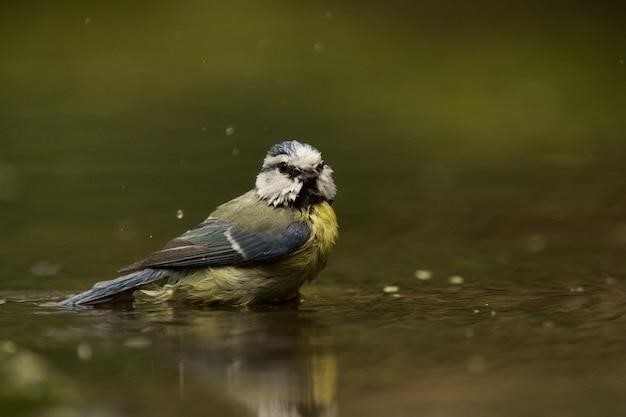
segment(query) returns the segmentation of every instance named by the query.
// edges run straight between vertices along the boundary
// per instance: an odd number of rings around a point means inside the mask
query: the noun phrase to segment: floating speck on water
[[[31,274],[35,276],[54,276],[59,272],[61,268],[61,264],[53,264],[47,261],[40,261],[30,267]]]
[[[78,359],[82,362],[87,362],[91,360],[93,356],[93,351],[90,345],[86,343],[80,343],[77,347],[77,355]]]
[[[577,286],[575,287],[570,287],[569,290],[571,292],[577,293],[581,293],[585,291],[583,287],[581,286]]]
[[[124,341],[124,346],[135,349],[141,349],[146,347],[150,345],[151,343],[149,339],[142,337],[134,337],[128,339]]]
[[[150,238],[148,239],[153,239],[153,235],[151,234],[150,233],[148,237]]]
[[[480,310],[479,309],[475,309],[474,308],[473,313],[476,314],[480,313]]]
[[[240,149],[238,148],[233,148],[232,152],[233,156],[238,157],[240,154]]]
[[[0,341],[0,351],[1,351],[8,354],[13,354],[17,351],[17,347],[15,343],[12,341],[8,341],[4,340],[6,341]]]
[[[319,41],[315,43],[314,42],[313,48],[315,52],[320,53],[325,49],[325,45],[323,42]]]
[[[176,218],[178,219],[182,219],[184,217],[184,213],[182,209],[178,209],[176,213]]]
[[[495,310],[491,310],[490,314],[493,318],[496,314],[496,311]]]
[[[229,126],[226,127],[225,132],[226,135],[231,136],[235,133],[235,131],[234,127],[229,125]]]
[[[464,283],[464,278],[460,276],[456,275],[454,276],[450,276],[448,280],[449,283],[455,285],[460,285]]]
[[[416,279],[425,281],[431,279],[433,274],[432,273],[430,270],[416,270],[414,274],[414,275]]]
[[[393,294],[398,292],[399,291],[399,287],[394,285],[389,285],[391,286],[386,286],[383,288],[383,292],[387,294]]]
[[[84,19],[84,23],[85,25],[89,25],[92,21],[91,17],[87,17],[85,18]]]
[[[472,355],[468,360],[466,364],[466,368],[469,372],[474,373],[482,373],[486,370],[487,366],[487,362],[486,362],[485,358],[479,355]]]
[[[527,249],[531,252],[540,252],[544,251],[547,245],[547,240],[545,236],[541,234],[534,234],[527,237],[526,242]]]

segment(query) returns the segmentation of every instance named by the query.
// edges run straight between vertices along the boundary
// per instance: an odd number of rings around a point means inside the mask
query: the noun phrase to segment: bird
[[[333,178],[333,170],[322,158],[321,152],[311,145],[294,140],[286,140],[270,147],[264,159],[253,189],[219,206],[202,222],[166,244],[163,248],[119,270],[117,278],[96,283],[92,288],[57,302],[60,307],[93,307],[132,303],[179,303],[197,305],[247,306],[298,301],[300,288],[305,282],[313,280],[326,265],[330,253],[338,238],[338,226],[336,214],[332,207],[337,191]]]

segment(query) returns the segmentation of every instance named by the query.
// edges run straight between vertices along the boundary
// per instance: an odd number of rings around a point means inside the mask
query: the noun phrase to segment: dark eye
[[[324,169],[324,165],[325,165],[323,161],[319,163],[316,168],[317,171],[320,172]]]

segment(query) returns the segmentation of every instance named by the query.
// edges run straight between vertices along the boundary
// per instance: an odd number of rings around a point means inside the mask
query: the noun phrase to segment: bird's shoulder
[[[232,224],[241,229],[250,232],[262,232],[270,230],[280,230],[287,227],[294,222],[306,222],[307,218],[307,214],[301,210],[297,209],[271,206],[257,196],[255,191],[252,190],[225,203],[216,208],[209,216],[207,221],[213,219]]]

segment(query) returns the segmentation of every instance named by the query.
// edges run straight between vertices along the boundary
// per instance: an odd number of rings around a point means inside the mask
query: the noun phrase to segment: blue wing
[[[152,254],[146,258],[119,271],[123,274],[147,268],[161,269],[166,268],[172,269],[185,268],[213,267],[268,262],[272,261],[291,253],[307,241],[310,235],[310,229],[305,223],[299,222],[290,223],[286,227],[276,230],[257,232],[246,231],[229,222],[213,218],[209,218],[197,227],[188,231],[179,237],[169,242],[163,249]]]

